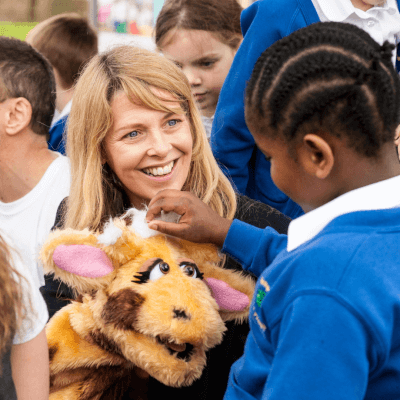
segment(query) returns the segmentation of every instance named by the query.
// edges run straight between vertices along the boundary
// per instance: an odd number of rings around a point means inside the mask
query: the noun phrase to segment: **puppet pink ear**
[[[98,248],[87,245],[58,245],[54,251],[53,256],[53,261],[59,268],[76,275],[91,278],[98,278],[110,274],[114,269],[110,260],[104,251]]]
[[[233,311],[243,311],[250,303],[248,296],[241,292],[231,287],[224,281],[213,278],[205,278],[206,281],[212,292],[214,298],[219,306],[222,310]]]

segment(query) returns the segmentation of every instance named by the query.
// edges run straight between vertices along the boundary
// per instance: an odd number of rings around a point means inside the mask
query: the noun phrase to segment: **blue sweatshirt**
[[[253,138],[246,125],[244,117],[244,104],[245,86],[251,75],[256,61],[265,49],[278,40],[288,35],[294,31],[319,21],[318,15],[311,0],[262,0],[256,2],[242,12],[241,17],[241,25],[244,39],[235,57],[220,94],[212,128],[211,139],[211,144],[214,155],[227,175],[232,179],[239,192],[249,197],[270,205],[293,219],[303,214],[302,209],[275,186],[270,175],[270,164],[256,146]]]
[[[373,399],[400,400],[400,208],[382,210],[352,212],[335,218],[315,236],[290,252],[286,250],[287,236],[278,234],[271,228],[259,229],[234,219],[222,249],[238,260],[244,268],[259,276],[250,310],[250,331],[243,356],[232,367],[225,400],[276,399],[333,400]]]
[[[65,155],[65,141],[63,136],[66,131],[69,113],[67,115],[58,120],[50,129],[49,133],[48,148],[53,151],[57,151],[64,155]]]

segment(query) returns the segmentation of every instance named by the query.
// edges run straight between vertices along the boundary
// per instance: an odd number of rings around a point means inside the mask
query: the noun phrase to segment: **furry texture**
[[[51,400],[118,399],[133,385],[138,388],[143,384],[143,375],[149,374],[169,386],[187,386],[200,377],[206,362],[205,352],[221,342],[225,329],[224,320],[242,320],[247,317],[251,298],[254,290],[254,281],[238,273],[218,267],[221,260],[216,248],[212,245],[196,244],[160,235],[143,238],[134,232],[129,219],[124,216],[109,223],[110,231],[105,230],[102,235],[87,230],[79,231],[68,229],[53,232],[42,249],[41,257],[46,273],[53,272],[57,278],[74,288],[79,298],[55,314],[48,324],[46,330],[50,354]],[[97,267],[90,258],[99,251],[104,252],[107,265],[112,265],[113,270]],[[237,293],[241,301],[235,306],[235,297],[221,303],[222,309],[213,297],[213,291],[228,289],[225,293],[214,293],[216,300]],[[207,286],[207,280],[222,281],[220,285]],[[90,268],[99,270],[96,275]],[[79,275],[75,273],[81,264]],[[136,398],[143,398],[139,392]],[[247,295],[248,301],[242,301]]]

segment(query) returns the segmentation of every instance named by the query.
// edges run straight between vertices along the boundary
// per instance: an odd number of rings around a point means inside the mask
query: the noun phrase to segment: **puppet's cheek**
[[[76,275],[91,278],[98,278],[107,275],[113,271],[113,267],[111,262],[105,252],[98,248],[86,245],[60,245],[54,250],[53,257],[53,261],[59,268]]]
[[[214,298],[221,309],[229,311],[241,311],[245,310],[250,303],[248,296],[236,290],[229,286],[226,282],[213,278],[207,278],[206,281],[212,292]]]

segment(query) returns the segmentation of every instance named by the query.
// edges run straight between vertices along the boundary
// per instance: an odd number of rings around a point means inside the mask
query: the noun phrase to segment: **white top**
[[[209,140],[210,140],[211,133],[214,116],[214,114],[212,117],[208,117],[204,116],[200,117],[202,118],[203,125],[205,129],[208,141]]]
[[[400,175],[396,177],[353,190],[342,195],[318,208],[291,221],[288,230],[288,235],[287,250],[291,251],[313,238],[329,224],[334,219],[345,214],[358,211],[378,210],[394,208],[400,206]]]
[[[0,224],[1,230],[9,236],[15,245],[18,252],[21,256],[25,267],[31,271],[36,287],[45,285],[43,269],[38,261],[38,255],[41,247],[48,235],[55,221],[57,209],[62,200],[69,195],[70,185],[70,168],[69,159],[57,152],[57,157],[50,165],[37,185],[27,194],[23,197],[11,203],[4,203],[0,201]]]
[[[33,339],[44,329],[49,317],[47,306],[40,291],[36,286],[31,273],[22,263],[21,259],[17,255],[14,259],[14,268],[26,279],[20,281],[23,288],[23,306],[26,313],[21,325],[15,334],[13,340],[13,344],[20,344],[25,343]]]
[[[51,126],[52,127],[62,118],[70,113],[72,105],[72,100],[70,100],[66,105],[61,112],[61,113],[56,110],[55,111],[54,116],[52,121]]]
[[[398,9],[396,0],[388,0],[381,6],[375,6],[366,11],[355,8],[350,0],[311,0],[321,21],[325,22],[329,21],[349,23],[353,24],[369,33],[372,38],[377,42],[382,45],[385,39],[397,46],[400,40],[400,14]],[[393,63],[396,64],[396,48],[393,53]]]
[[[48,320],[49,316],[46,304],[39,290],[36,286],[33,277],[28,268],[24,266],[21,258],[15,250],[16,247],[11,238],[2,232],[0,233],[9,248],[13,266],[15,269],[22,277],[16,276],[14,277],[17,283],[22,284],[22,302],[23,312],[27,312],[26,313],[21,325],[16,332],[13,339],[13,344],[20,344],[28,342],[37,336],[44,328]]]

